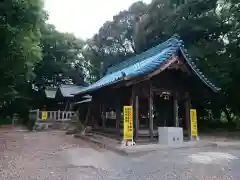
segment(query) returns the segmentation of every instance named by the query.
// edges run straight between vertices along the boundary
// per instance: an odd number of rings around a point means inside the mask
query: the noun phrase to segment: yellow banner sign
[[[47,120],[48,117],[48,113],[46,111],[42,111],[42,120]]]
[[[133,138],[133,107],[131,106],[124,106],[124,140],[132,140]]]
[[[191,109],[190,112],[191,126],[191,135],[195,137],[199,136],[198,135],[197,120],[197,114],[196,109]]]

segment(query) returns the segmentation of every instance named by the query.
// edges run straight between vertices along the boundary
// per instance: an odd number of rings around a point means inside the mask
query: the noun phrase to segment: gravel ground
[[[236,149],[220,149],[214,148],[192,149],[182,149],[156,152],[147,154],[143,156],[131,157],[121,156],[107,150],[98,148],[79,139],[76,139],[71,136],[67,136],[62,132],[58,131],[38,132],[31,132],[19,131],[8,129],[0,129],[0,180],[91,180],[115,180],[119,179],[126,180],[185,180],[225,180],[229,179],[236,180],[240,179],[240,152]]]

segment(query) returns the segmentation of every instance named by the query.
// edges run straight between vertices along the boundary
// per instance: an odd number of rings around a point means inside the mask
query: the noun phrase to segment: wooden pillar
[[[135,129],[135,140],[139,139],[138,138],[139,126],[139,97],[137,96],[135,97],[134,110],[134,115]]]
[[[121,114],[121,101],[119,97],[117,97],[116,100],[116,130],[118,135],[120,136],[120,128]]]
[[[94,102],[90,102],[88,106],[87,113],[85,117],[85,120],[83,125],[84,125],[85,128],[88,124],[91,118],[92,107],[92,103]]]
[[[105,129],[106,127],[106,123],[105,125],[106,119],[106,108],[104,102],[102,105],[102,128]]]
[[[134,88],[133,86],[132,89],[132,93],[130,99],[130,105],[133,106],[134,106],[135,93]]]
[[[57,120],[60,120],[61,118],[61,112],[62,111],[58,110],[58,116]]]
[[[72,111],[73,107],[73,103],[71,102],[69,102],[69,111]]]
[[[36,114],[36,120],[37,122],[40,118],[39,119],[40,114],[39,109],[37,109]]]
[[[131,101],[130,103],[133,108],[133,118],[134,134],[134,139],[136,140],[138,138],[139,122],[139,99],[137,95],[136,88],[133,84],[132,89]]]
[[[185,106],[185,115],[186,127],[188,132],[188,136],[189,140],[192,140],[191,133],[191,129],[190,114],[191,104],[190,100],[189,93],[186,93]]]
[[[69,103],[69,101],[68,100],[64,101],[66,102],[65,106],[64,111],[67,111]]]
[[[179,121],[178,106],[178,98],[177,100],[178,96],[176,92],[173,97],[173,113],[174,117],[173,115],[174,121],[174,123],[175,127],[179,127]]]
[[[150,139],[152,142],[153,138],[153,97],[152,86],[150,83],[149,94],[149,129]]]

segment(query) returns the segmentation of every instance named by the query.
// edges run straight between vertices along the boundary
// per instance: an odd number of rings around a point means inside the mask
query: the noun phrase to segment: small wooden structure
[[[91,96],[87,95],[84,96],[79,98],[74,98],[74,94],[76,94],[80,92],[83,87],[84,86],[80,86],[72,84],[63,84],[56,87],[49,87],[44,90],[44,93],[45,97],[44,102],[41,107],[44,107],[45,111],[35,110],[31,110],[29,113],[29,119],[38,122],[35,124],[41,124],[44,126],[50,126],[58,124],[65,124],[69,122],[74,114],[75,115],[79,117],[74,118],[79,120],[80,116],[80,109],[83,115],[85,110],[86,112],[87,107],[81,104],[87,102],[91,101]],[[47,119],[45,120],[42,119],[42,112],[46,113],[47,111]]]
[[[55,99],[58,103],[58,106],[60,110],[71,110],[72,108],[72,106],[75,100],[74,99],[74,94],[78,93],[83,87],[81,86],[76,85],[72,84],[69,84],[65,85],[60,85],[57,90]]]
[[[136,141],[139,137],[147,137],[153,140],[157,135],[157,127],[163,126],[168,127],[183,127],[185,133],[185,137],[191,138],[190,134],[190,108],[195,105],[190,101],[195,101],[199,98],[206,98],[214,92],[220,90],[208,80],[198,68],[195,62],[188,56],[187,52],[184,48],[183,42],[176,35],[165,42],[123,62],[107,69],[105,76],[95,83],[86,88],[83,88],[74,98],[78,98],[85,95],[86,93],[92,95],[92,101],[89,106],[90,116],[88,119],[88,123],[93,126],[93,129],[98,130],[102,132],[113,133],[119,137],[123,135],[123,105],[132,105],[134,112],[134,137]]]
[[[56,87],[49,87],[44,90],[45,93],[45,97],[44,102],[46,103],[45,106],[48,110],[53,111],[55,110],[68,111],[72,109],[72,105],[75,103],[74,94],[76,94],[82,90],[83,86],[79,86],[74,84],[63,84]],[[82,99],[84,99],[83,97]]]
[[[66,129],[71,122],[72,118],[76,113],[72,111],[41,111],[37,109],[38,110],[33,110],[29,111],[29,120],[35,122],[35,126],[34,129],[47,129],[51,127],[52,128]]]

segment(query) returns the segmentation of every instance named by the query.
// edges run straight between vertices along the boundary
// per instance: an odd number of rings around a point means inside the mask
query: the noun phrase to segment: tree
[[[91,39],[87,41],[87,47],[84,54],[85,58],[89,60],[89,62],[92,66],[97,68],[90,68],[91,73],[95,78],[92,79],[98,79],[100,74],[104,74],[106,68],[124,60],[127,57],[134,55],[136,51],[135,46],[133,39],[133,35],[136,24],[146,12],[147,5],[139,1],[139,2],[135,3],[127,10],[121,12],[113,17],[113,21],[109,21],[104,24],[100,29],[98,33]],[[98,72],[102,70],[104,72]]]
[[[40,40],[41,36],[40,28],[45,21],[46,15],[43,9],[43,2],[40,0],[5,0],[0,2],[0,39],[1,43],[0,48],[0,60],[1,64],[0,69],[0,79],[1,83],[0,92],[0,107],[12,100],[19,93],[16,89],[17,85],[29,80],[32,76],[32,71],[35,63],[41,60],[42,56],[40,44]]]
[[[240,32],[240,25],[239,23],[240,19],[240,15],[239,11],[240,5],[239,1],[235,0],[223,0],[221,6],[221,14],[224,20],[224,24],[229,26],[232,28],[224,35],[225,41],[225,50],[223,54],[225,58],[223,62],[220,70],[225,73],[225,78],[222,82],[223,86],[224,94],[226,98],[225,101],[228,106],[236,115],[240,116],[240,99],[238,95],[238,91],[239,87],[238,87],[240,75],[239,69],[240,67],[240,55],[239,51],[240,49],[240,42],[239,38]]]
[[[148,14],[138,23],[138,27],[135,34],[135,42],[138,46],[136,48],[143,51],[167,39],[176,33],[184,40],[184,43],[189,52],[194,59],[198,59],[197,63],[207,76],[212,78],[222,89],[222,91],[226,96],[218,98],[218,104],[220,101],[221,106],[211,106],[216,108],[220,107],[225,110],[227,109],[232,102],[226,103],[227,95],[226,87],[229,87],[229,80],[233,78],[228,73],[233,69],[226,65],[229,63],[229,52],[226,51],[226,44],[225,40],[227,35],[231,29],[231,25],[226,22],[226,17],[223,17],[221,10],[221,5],[219,1],[215,0],[207,0],[203,1],[191,0],[180,3],[171,4],[170,1],[160,0],[155,0],[150,4]],[[209,103],[207,102],[203,107],[209,107]]]
[[[83,59],[81,57],[81,53],[83,45],[83,40],[77,39],[74,35],[66,33],[61,33],[57,31],[53,25],[47,24],[42,28],[42,33],[41,46],[43,54],[43,58],[36,66],[34,71],[35,77],[34,83],[37,87],[42,88],[46,87],[51,86],[55,87],[61,84],[70,84],[68,83],[83,84],[84,82],[84,75],[83,68],[81,65]]]
[[[142,52],[166,40],[174,34],[178,34],[184,41],[185,46],[193,58],[197,60],[196,63],[207,76],[212,78],[216,84],[222,88],[221,94],[217,98],[218,106],[214,106],[214,97],[212,102],[203,102],[207,113],[209,113],[208,109],[213,107],[218,108],[211,111],[218,114],[219,110],[235,114],[239,114],[240,99],[236,98],[238,93],[238,87],[237,87],[239,76],[239,33],[239,2],[236,0],[187,0],[153,0],[149,5],[137,6],[142,8],[136,8],[135,11],[131,11],[131,8],[127,11],[122,12],[115,16],[113,21],[105,23],[98,33],[91,41],[91,49],[95,55],[90,61],[100,67],[99,63],[104,63],[105,68],[119,62],[136,53]],[[130,13],[130,17],[136,18],[129,18]]]

